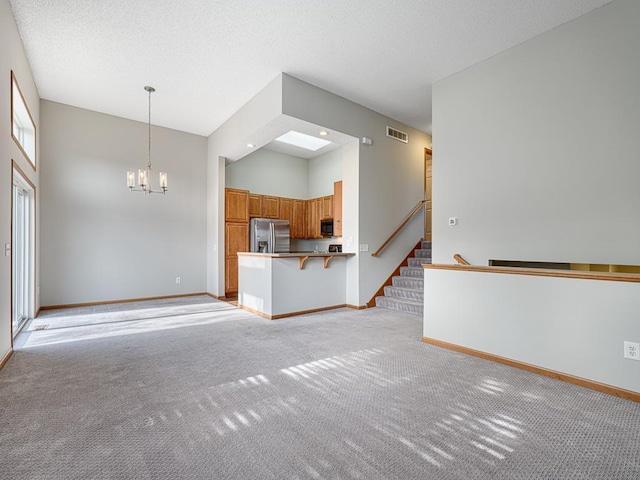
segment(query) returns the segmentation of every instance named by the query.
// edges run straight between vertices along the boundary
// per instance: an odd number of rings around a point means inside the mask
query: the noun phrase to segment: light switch
[[[360,251],[363,252],[368,252],[369,250],[369,245],[367,244],[360,244]]]
[[[457,217],[453,217],[449,218],[449,226],[453,226],[457,225]]]

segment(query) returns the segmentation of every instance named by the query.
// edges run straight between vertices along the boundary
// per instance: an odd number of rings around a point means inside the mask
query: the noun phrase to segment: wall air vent
[[[386,136],[394,139],[404,143],[408,143],[408,134],[404,132],[400,131],[389,126],[387,126],[386,129]]]

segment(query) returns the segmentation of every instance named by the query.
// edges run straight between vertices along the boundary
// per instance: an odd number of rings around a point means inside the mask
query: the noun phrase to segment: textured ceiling
[[[153,124],[208,136],[282,71],[424,131],[431,132],[431,83],[443,78],[609,2],[605,0],[182,0],[10,0],[41,98],[145,122],[148,97],[142,86],[153,85],[157,90],[153,97]]]

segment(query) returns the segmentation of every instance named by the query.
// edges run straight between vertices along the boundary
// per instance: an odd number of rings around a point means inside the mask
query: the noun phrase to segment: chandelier
[[[137,182],[138,188],[136,188],[135,175],[135,171],[127,171],[127,185],[131,192],[142,192],[146,194],[157,193],[165,194],[168,188],[168,176],[166,172],[159,172],[159,186],[161,190],[153,190],[151,186],[151,172],[152,168],[151,159],[151,93],[155,92],[155,88],[146,85],[144,88],[148,93],[149,97],[148,122],[148,163],[146,169],[139,169],[138,171]]]

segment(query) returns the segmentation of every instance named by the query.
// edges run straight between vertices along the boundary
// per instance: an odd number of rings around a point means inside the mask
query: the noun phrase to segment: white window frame
[[[36,170],[36,126],[13,71],[11,71],[11,131],[12,137],[34,170]]]

